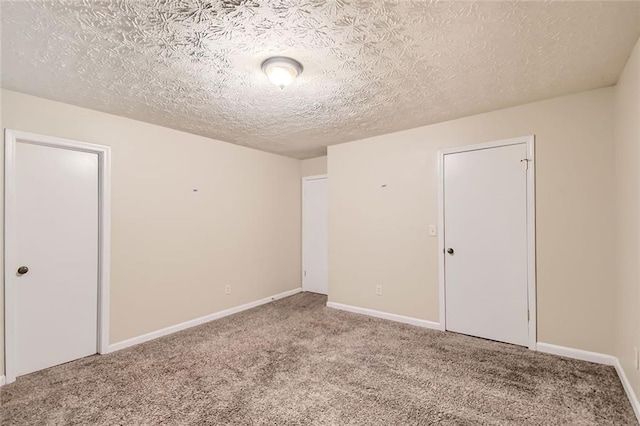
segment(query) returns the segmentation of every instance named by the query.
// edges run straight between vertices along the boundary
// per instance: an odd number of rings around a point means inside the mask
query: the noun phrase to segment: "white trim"
[[[444,231],[445,227],[444,214],[444,151],[441,150],[438,155],[438,227],[437,231],[438,237],[438,257],[439,313],[439,321],[443,330],[446,330],[446,297],[445,274],[445,256],[444,252],[445,248]]]
[[[322,174],[318,175],[306,176],[302,177],[302,181],[310,181],[315,180],[326,179],[328,178],[328,174]]]
[[[529,349],[535,350],[537,341],[536,296],[536,269],[535,196],[535,143],[534,136],[532,135],[478,144],[449,148],[439,150],[438,169],[438,254],[439,276],[439,320],[442,328],[446,330],[446,306],[445,263],[444,251],[445,247],[444,216],[444,155],[520,144],[526,144],[527,148],[528,165],[527,174],[527,240],[528,250],[527,272],[529,321],[528,340]]]
[[[640,424],[640,403],[634,391],[624,370],[619,360],[616,357],[614,366],[622,383],[624,389],[629,400],[631,404],[637,419]]]
[[[594,352],[546,343],[537,342],[537,351],[553,355],[606,365],[614,367],[616,371],[637,419],[640,424],[640,403],[619,360],[617,357],[610,355]]]
[[[326,306],[330,308],[341,310],[388,320],[412,325],[437,330],[444,331],[440,323],[400,315],[373,310],[366,308],[357,307],[334,302],[327,302]]]
[[[537,342],[537,351],[544,353],[585,361],[601,364],[612,366],[614,366],[616,362],[615,356],[594,352],[551,344],[541,342]]]
[[[14,209],[16,192],[15,183],[16,162],[15,153],[17,140],[39,145],[95,153],[99,156],[99,197],[100,201],[99,220],[99,277],[98,284],[99,288],[98,315],[98,339],[96,347],[98,353],[104,353],[108,345],[109,333],[110,255],[111,233],[110,229],[111,201],[111,160],[110,147],[54,137],[6,129],[5,134],[5,193],[4,204],[5,212],[4,223],[5,273],[4,277],[5,293],[4,305],[5,317],[5,367],[6,383],[12,383],[15,379],[14,365],[15,355],[15,315],[14,311],[15,303],[15,296],[13,278],[10,273],[16,264],[10,251],[6,251],[7,247],[14,247],[16,214]]]
[[[6,377],[4,375],[0,375],[0,387],[5,385],[6,383]]]
[[[532,135],[527,137],[527,156],[528,160],[527,179],[527,240],[528,260],[527,264],[528,290],[529,330],[529,349],[536,350],[537,342],[537,281],[536,238],[536,226],[535,171],[535,137]]]
[[[297,288],[288,291],[235,307],[201,317],[155,331],[110,345],[105,353],[109,353],[123,349],[152,340],[193,327],[234,314],[280,299],[302,292],[302,288]]]
[[[466,145],[440,149],[439,153],[444,155],[457,153],[464,152],[480,150],[492,148],[508,146],[526,143],[533,140],[535,136],[531,135],[530,136],[518,137],[493,141],[489,142],[481,143],[470,145]]]
[[[305,275],[304,271],[306,270],[304,262],[305,256],[304,234],[305,226],[305,193],[305,186],[306,182],[318,180],[328,179],[328,174],[319,174],[321,175],[306,176],[301,178],[301,260],[301,275],[302,291],[304,291],[305,283]]]

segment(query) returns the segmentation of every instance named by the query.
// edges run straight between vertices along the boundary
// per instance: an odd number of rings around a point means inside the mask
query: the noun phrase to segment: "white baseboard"
[[[180,331],[196,326],[240,312],[280,299],[302,292],[302,288],[298,288],[289,291],[248,303],[232,308],[188,321],[139,336],[116,343],[110,344],[104,354],[109,353],[152,340]]]
[[[615,366],[616,370],[621,381],[624,389],[631,404],[635,413],[637,419],[640,424],[640,403],[637,397],[621,364],[616,357]]]
[[[444,331],[440,323],[395,314],[378,311],[334,302],[327,302],[327,307],[350,312],[398,322],[432,329]]]
[[[561,346],[546,343],[538,342],[536,346],[537,350],[540,352],[551,354],[579,360],[613,366],[617,363],[617,358],[611,355],[604,354],[577,349]]]
[[[5,375],[0,375],[0,386],[2,386],[6,384],[6,379]]]
[[[615,367],[617,373],[633,409],[637,419],[640,424],[640,403],[617,357],[609,355],[593,352],[550,344],[538,342],[537,347],[538,351],[550,354],[586,361],[607,365]]]

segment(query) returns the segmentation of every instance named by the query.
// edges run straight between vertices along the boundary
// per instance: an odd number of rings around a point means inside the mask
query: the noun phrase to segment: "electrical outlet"
[[[227,295],[231,294],[231,289],[230,285],[226,285],[225,288],[225,294]]]
[[[638,370],[640,370],[640,358],[639,351],[637,347],[634,347],[635,363],[635,368]]]
[[[376,288],[376,295],[381,296],[382,296],[383,292],[382,291],[382,285],[377,285]]]

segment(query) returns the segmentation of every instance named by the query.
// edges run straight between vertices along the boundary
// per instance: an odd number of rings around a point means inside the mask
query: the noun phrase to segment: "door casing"
[[[536,286],[536,253],[535,230],[535,137],[531,135],[484,143],[443,149],[439,150],[438,181],[438,225],[439,231],[438,235],[439,295],[439,314],[440,328],[446,331],[446,286],[445,263],[444,206],[444,159],[446,155],[464,152],[522,144],[526,144],[527,150],[527,193],[526,197],[527,201],[527,296],[529,314],[528,335],[528,348],[536,351],[537,335]]]
[[[307,182],[318,180],[324,180],[328,179],[328,174],[320,174],[322,175],[307,176],[302,178],[302,191],[301,195],[302,199],[302,244],[301,243],[302,251],[301,249],[302,256],[301,260],[302,266],[302,274],[301,279],[303,290],[306,292],[304,282],[305,284],[305,246],[304,242],[305,234],[305,186]],[[327,294],[328,292],[328,282],[327,283]]]
[[[98,309],[97,352],[101,354],[108,352],[109,340],[110,251],[111,203],[111,151],[110,147],[49,136],[5,129],[5,150],[4,215],[4,267],[4,341],[5,355],[4,360],[6,383],[12,383],[16,380],[15,364],[16,360],[15,345],[16,326],[15,321],[15,286],[17,285],[13,268],[17,264],[10,247],[16,247],[14,242],[17,237],[15,232],[16,214],[15,210],[16,194],[15,180],[16,176],[16,145],[18,140],[43,146],[98,154],[99,210],[98,226],[99,230],[98,267]]]

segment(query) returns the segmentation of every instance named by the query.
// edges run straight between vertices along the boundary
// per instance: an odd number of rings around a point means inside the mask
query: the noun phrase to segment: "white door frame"
[[[301,245],[301,266],[302,264],[301,273],[301,287],[304,292],[304,278],[305,268],[304,261],[305,257],[304,246],[304,234],[305,214],[304,216],[305,208],[305,195],[304,197],[305,183],[307,182],[317,180],[328,179],[328,174],[322,174],[316,175],[302,177],[301,190],[302,206],[301,215],[302,218],[301,223],[301,234],[302,238]]]
[[[5,165],[4,200],[4,245],[5,249],[4,266],[4,317],[5,368],[6,384],[16,380],[15,316],[16,296],[14,267],[17,263],[13,253],[7,250],[8,247],[16,247],[16,171],[16,144],[18,140],[38,145],[98,154],[99,184],[99,217],[98,308],[97,353],[107,353],[109,342],[110,251],[110,221],[111,201],[110,197],[111,167],[110,147],[81,142],[54,137],[6,129],[5,134]]]
[[[535,350],[537,341],[536,298],[536,263],[535,200],[535,139],[532,135],[484,143],[444,149],[439,151],[438,196],[439,235],[438,239],[439,267],[439,314],[440,328],[446,331],[446,317],[445,312],[446,306],[445,259],[444,252],[445,248],[444,221],[444,159],[446,155],[477,150],[521,144],[526,144],[527,150],[527,249],[528,256],[527,263],[527,288],[529,316],[528,339],[528,345],[529,349]]]

